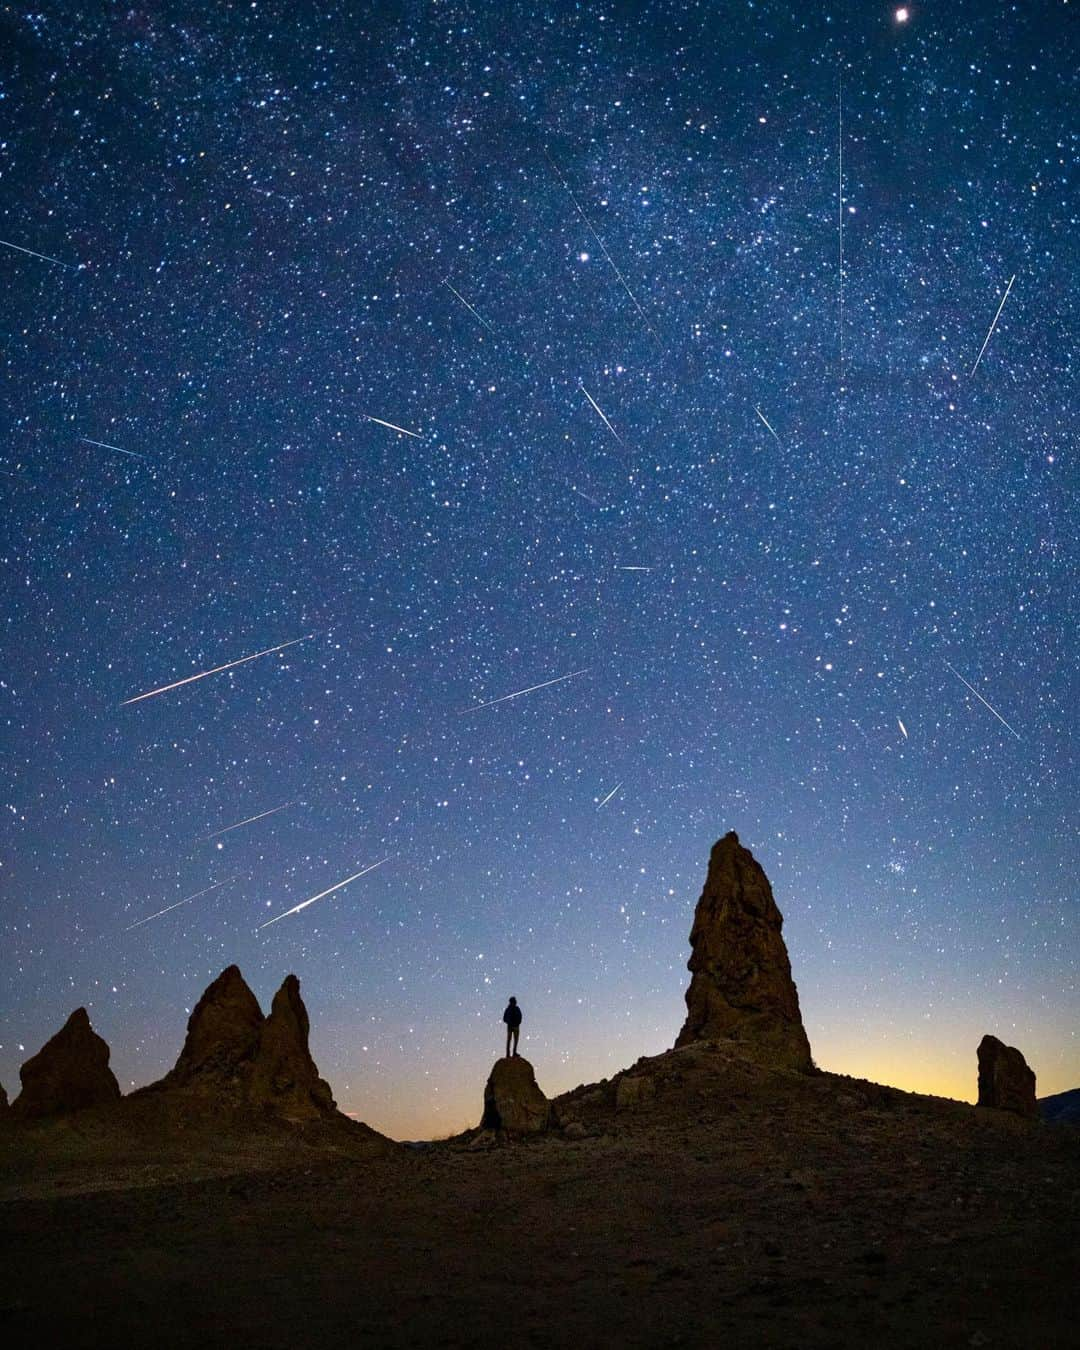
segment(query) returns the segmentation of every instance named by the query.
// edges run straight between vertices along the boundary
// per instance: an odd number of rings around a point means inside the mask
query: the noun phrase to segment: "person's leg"
[[[510,1057],[511,1053],[511,1044],[512,1030],[508,1025],[507,1029],[506,1052],[506,1057]]]
[[[513,1055],[517,1057],[518,1053],[519,1027],[514,1027],[512,1031],[513,1045]]]

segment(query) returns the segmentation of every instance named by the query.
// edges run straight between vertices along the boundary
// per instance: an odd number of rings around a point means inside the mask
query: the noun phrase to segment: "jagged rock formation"
[[[502,1130],[518,1134],[532,1134],[546,1131],[551,1126],[551,1105],[536,1083],[533,1066],[523,1057],[514,1056],[497,1060],[488,1079],[484,1094],[484,1111],[480,1129]]]
[[[1019,1049],[1007,1046],[993,1035],[984,1035],[978,1047],[978,1105],[1009,1111],[1032,1120],[1040,1116],[1035,1094],[1036,1077]]]
[[[248,1076],[259,1045],[264,1018],[257,1000],[236,965],[230,965],[208,987],[198,1001],[189,1018],[185,1043],[175,1066],[162,1081],[161,1086],[218,1092],[239,1090]]]
[[[10,1107],[12,1116],[22,1121],[68,1113],[118,1100],[121,1094],[117,1081],[109,1067],[110,1052],[107,1043],[93,1031],[86,1009],[80,1008],[73,1012],[64,1026],[38,1053],[20,1067],[22,1090]]]
[[[222,971],[200,998],[189,1019],[186,1040],[175,1067],[155,1086],[155,1090],[174,1090],[214,1096],[226,1105],[267,1110],[292,1119],[310,1119],[337,1112],[329,1085],[320,1076],[309,1051],[309,1021],[296,975],[289,975],[275,996],[267,1018],[236,965]]]
[[[270,1015],[263,1024],[248,1089],[249,1100],[256,1105],[270,1108],[289,1117],[313,1118],[336,1111],[330,1086],[320,1077],[309,1050],[309,1019],[299,991],[299,980],[291,973],[274,996]]]
[[[783,921],[764,871],[732,831],[714,845],[703,891],[697,905],[690,940],[693,952],[687,965],[693,976],[686,994],[687,1018],[677,1040],[676,1049],[701,1040],[725,1039],[737,1042],[740,1049],[762,1063],[804,1071],[812,1069],[810,1047],[801,1019],[797,992],[781,930]]]

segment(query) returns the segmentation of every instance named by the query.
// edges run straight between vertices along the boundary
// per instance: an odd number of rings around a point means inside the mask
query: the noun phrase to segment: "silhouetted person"
[[[508,1005],[503,1014],[503,1020],[507,1028],[507,1036],[506,1057],[517,1056],[517,1051],[522,1013],[515,997],[511,996]]]

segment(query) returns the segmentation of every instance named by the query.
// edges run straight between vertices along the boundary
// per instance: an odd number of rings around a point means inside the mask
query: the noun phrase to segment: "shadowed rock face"
[[[985,1035],[978,1047],[978,1105],[1008,1111],[1032,1119],[1039,1117],[1039,1109],[1036,1100],[1036,1077],[1019,1049],[1007,1046],[993,1035]]]
[[[299,991],[299,980],[290,973],[274,997],[271,1012],[263,1025],[247,1091],[252,1104],[268,1107],[287,1116],[312,1118],[336,1111],[330,1087],[320,1076],[309,1051],[309,1019]]]
[[[484,1113],[480,1128],[506,1131],[519,1134],[539,1133],[548,1129],[551,1122],[551,1105],[536,1083],[533,1065],[519,1055],[496,1061],[485,1087],[484,1098]]]
[[[693,976],[686,994],[687,1018],[676,1042],[676,1049],[700,1040],[731,1040],[761,1063],[804,1071],[812,1069],[810,1048],[801,1019],[798,997],[782,933],[782,919],[763,869],[732,831],[713,846],[704,890],[698,902],[690,938],[692,954],[687,965]]]
[[[235,965],[231,965],[216,978],[201,996],[189,1019],[185,1042],[177,1063],[162,1082],[162,1086],[196,1089],[219,1092],[224,1088],[238,1087],[249,1072],[258,1047],[264,1018],[258,1002]]]
[[[8,1116],[10,1109],[7,1095],[5,1090],[0,1083],[0,1121]]]
[[[93,1031],[85,1007],[75,1010],[61,1030],[33,1057],[21,1066],[22,1091],[10,1108],[11,1114],[18,1119],[35,1119],[74,1111],[118,1100],[121,1095],[119,1085],[109,1066],[110,1051],[106,1042]]]

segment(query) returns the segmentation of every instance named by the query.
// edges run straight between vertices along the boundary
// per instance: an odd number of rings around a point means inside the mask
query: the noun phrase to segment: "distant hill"
[[[1080,1126],[1080,1087],[1039,1099],[1038,1104],[1042,1118],[1047,1121],[1055,1123],[1063,1123]]]

